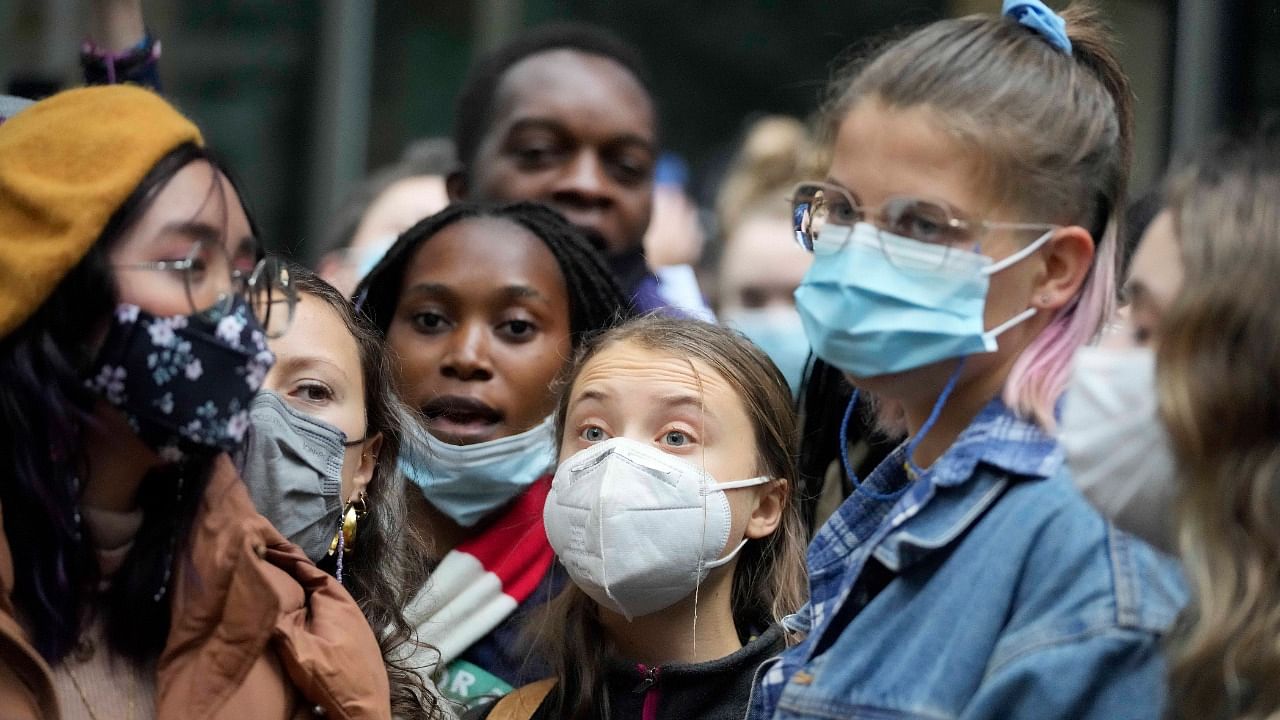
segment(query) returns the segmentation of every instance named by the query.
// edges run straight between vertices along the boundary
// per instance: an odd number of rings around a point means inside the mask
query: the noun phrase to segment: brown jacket
[[[157,668],[156,716],[161,720],[245,720],[249,718],[288,718],[321,707],[327,717],[349,719],[390,718],[389,685],[378,644],[358,606],[336,580],[310,563],[300,549],[288,543],[256,510],[229,460],[224,455],[218,462],[193,527],[190,552],[176,561],[172,592],[172,626]],[[0,532],[0,715],[7,720],[56,720],[59,716],[49,668],[29,644],[15,618],[10,597],[14,576],[8,541]]]

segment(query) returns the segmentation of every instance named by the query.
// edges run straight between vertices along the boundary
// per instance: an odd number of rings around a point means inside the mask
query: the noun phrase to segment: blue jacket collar
[[[1019,417],[998,397],[989,402],[952,445],[950,449],[929,468],[922,477],[938,487],[955,487],[963,484],[973,477],[978,464],[987,465],[1011,475],[1029,478],[1045,478],[1053,476],[1063,466],[1064,458],[1055,440],[1033,422]]]
[[[1020,418],[1006,406],[999,397],[988,403],[945,454],[926,470],[900,502],[895,515],[909,515],[879,543],[873,552],[877,560],[893,571],[898,572],[952,542],[973,524],[1000,496],[1012,481],[1048,478],[1060,471],[1065,463],[1057,443],[1034,423]],[[904,448],[900,448],[886,460],[902,467]]]

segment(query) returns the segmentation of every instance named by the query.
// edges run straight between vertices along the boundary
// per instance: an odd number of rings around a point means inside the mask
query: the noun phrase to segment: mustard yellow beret
[[[135,86],[112,85],[64,91],[32,105],[0,125],[0,338],[8,335],[34,313],[98,239],[109,219],[158,161],[175,148],[186,143],[203,144],[199,129],[157,94]]]

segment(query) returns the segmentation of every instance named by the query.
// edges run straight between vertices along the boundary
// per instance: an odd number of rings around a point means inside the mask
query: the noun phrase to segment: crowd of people
[[[196,125],[158,91],[160,55],[135,3],[83,50],[87,85],[34,101],[0,97],[0,716],[30,720],[132,718],[733,719],[1280,718],[1280,475],[1280,329],[1271,312],[1280,262],[1280,125],[1222,138],[1171,169],[1140,237],[1127,238],[1134,97],[1096,5],[1080,0],[1058,13],[1037,0],[1005,0],[1000,12],[937,21],[884,41],[834,77],[818,122],[766,116],[749,127],[708,224],[683,194],[680,161],[660,153],[658,106],[640,54],[600,27],[550,24],[527,31],[476,61],[457,100],[454,137],[415,143],[397,164],[373,173],[337,213],[315,269],[267,252],[243,191]]]

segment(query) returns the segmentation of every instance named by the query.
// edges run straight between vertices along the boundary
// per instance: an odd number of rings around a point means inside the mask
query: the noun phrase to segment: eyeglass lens
[[[187,256],[184,272],[184,282],[189,301],[194,312],[224,313],[229,311],[234,291],[232,270],[230,257],[223,245],[219,242],[209,240],[196,242]]]
[[[184,281],[193,312],[217,315],[228,313],[237,294],[244,296],[259,323],[267,330],[268,337],[275,338],[283,335],[291,324],[296,304],[296,294],[287,265],[278,258],[268,257],[254,263],[253,248],[240,248],[233,259],[222,243],[210,240],[196,243],[186,258]]]
[[[260,260],[250,277],[247,290],[248,301],[256,317],[265,329],[269,338],[278,338],[287,332],[292,323],[297,300],[296,292],[288,266],[277,257],[268,257]]]

